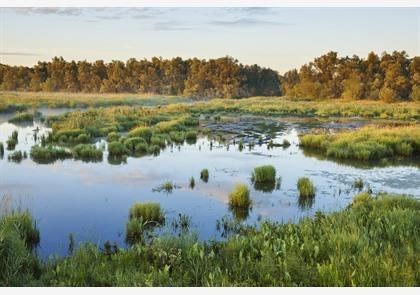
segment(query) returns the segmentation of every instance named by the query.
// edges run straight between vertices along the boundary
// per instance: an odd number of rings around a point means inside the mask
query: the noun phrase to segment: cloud
[[[209,23],[210,25],[223,26],[232,26],[236,27],[245,26],[255,26],[259,25],[278,26],[285,26],[292,25],[289,23],[272,21],[256,19],[254,18],[239,18],[241,19],[231,20],[216,20],[212,21]]]
[[[73,16],[78,16],[82,14],[82,9],[80,8],[65,8],[45,7],[41,7],[37,8],[33,7],[23,7],[21,8],[12,8],[14,12],[19,13],[17,14],[32,15],[52,15]]]
[[[42,54],[27,52],[0,52],[0,55],[7,56],[41,56]]]

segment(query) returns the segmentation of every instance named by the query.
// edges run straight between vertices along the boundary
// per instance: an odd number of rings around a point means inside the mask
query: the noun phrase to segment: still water
[[[196,232],[200,239],[220,239],[220,232],[216,230],[216,221],[225,216],[232,216],[228,204],[228,194],[237,183],[246,183],[250,186],[253,206],[245,222],[252,224],[262,219],[281,221],[296,221],[305,216],[312,216],[317,210],[328,211],[339,210],[348,205],[357,190],[352,188],[353,181],[360,177],[375,193],[382,191],[410,195],[420,199],[420,170],[417,164],[403,164],[385,167],[367,166],[363,167],[339,163],[305,155],[297,145],[299,132],[309,128],[320,128],[296,122],[266,121],[261,125],[246,120],[241,122],[209,124],[209,128],[250,136],[269,135],[278,143],[288,138],[292,146],[286,148],[279,147],[268,149],[266,143],[239,151],[238,144],[212,142],[206,137],[199,138],[195,144],[187,144],[165,148],[159,156],[129,157],[126,164],[114,165],[108,163],[106,151],[101,163],[89,163],[73,160],[58,161],[52,164],[37,164],[29,158],[19,163],[8,161],[7,157],[10,152],[6,150],[4,158],[0,160],[0,196],[7,196],[15,206],[29,209],[36,220],[41,233],[41,241],[38,253],[43,257],[53,254],[66,255],[69,232],[74,235],[76,242],[89,241],[101,244],[108,240],[123,246],[129,208],[136,202],[159,202],[164,210],[168,224],[181,213],[190,216],[192,221],[191,230]],[[51,131],[40,122],[23,125],[15,125],[7,122],[9,117],[1,115],[0,120],[0,142],[4,143],[14,130],[19,131],[19,142],[15,150],[29,151],[34,142],[34,129],[39,128],[38,136]],[[258,191],[252,187],[251,174],[255,167],[269,164],[276,168],[280,185],[271,192]],[[310,204],[299,203],[296,185],[298,177],[309,176],[317,188],[315,201]],[[159,192],[153,190],[166,181],[171,181],[178,186],[171,193]],[[207,183],[200,180],[200,171],[205,168],[209,169],[209,179]],[[196,185],[192,190],[188,184],[191,177],[195,178]],[[98,145],[105,144],[102,140]]]

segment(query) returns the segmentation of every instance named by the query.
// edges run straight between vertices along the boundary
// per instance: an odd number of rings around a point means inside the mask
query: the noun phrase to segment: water
[[[136,202],[160,202],[169,224],[180,213],[189,215],[192,219],[192,229],[198,233],[200,239],[219,239],[221,234],[216,229],[216,221],[226,215],[232,215],[228,207],[228,194],[238,182],[250,185],[253,207],[245,222],[253,224],[262,219],[281,221],[296,221],[305,216],[311,216],[318,210],[327,211],[340,210],[349,204],[353,195],[359,192],[351,187],[355,179],[361,177],[374,192],[384,191],[400,194],[404,193],[420,199],[420,170],[418,165],[399,165],[387,167],[370,166],[361,168],[305,155],[298,147],[298,132],[310,128],[321,128],[320,124],[307,124],[277,120],[254,125],[250,119],[232,123],[227,131],[253,137],[264,127],[263,138],[272,137],[280,143],[287,138],[292,145],[286,149],[279,147],[268,150],[266,144],[257,145],[251,150],[246,146],[242,152],[237,149],[239,145],[212,143],[206,138],[201,138],[193,145],[186,144],[165,149],[158,157],[148,156],[128,159],[126,164],[114,165],[108,163],[106,152],[101,163],[93,163],[71,160],[58,161],[52,164],[37,164],[28,158],[18,164],[7,160],[8,150],[0,163],[0,195],[11,196],[14,203],[31,211],[41,232],[41,241],[38,253],[43,257],[53,254],[65,255],[67,251],[68,234],[73,232],[76,242],[89,241],[101,244],[108,240],[124,246],[124,237],[129,208]],[[28,152],[35,142],[33,134],[36,127],[40,128],[39,135],[47,133],[49,129],[39,122],[23,125],[7,124],[7,117],[1,116],[0,121],[0,141],[4,143],[14,130],[19,130],[19,143],[15,149]],[[255,167],[268,164],[273,165],[282,181],[280,187],[268,193],[252,189],[251,174]],[[299,204],[296,183],[301,176],[309,176],[318,190],[313,204]],[[152,191],[168,179],[180,187],[170,193]],[[209,170],[209,180],[206,184],[200,180],[200,171],[205,168]],[[189,180],[192,175],[197,183],[194,189],[189,189]],[[216,131],[224,124],[207,124]],[[333,124],[333,128],[339,128],[343,126]]]

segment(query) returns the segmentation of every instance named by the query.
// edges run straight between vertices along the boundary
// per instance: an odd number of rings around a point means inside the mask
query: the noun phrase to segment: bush
[[[69,158],[72,158],[72,153],[63,148],[55,147],[51,146],[43,147],[36,145],[32,147],[30,153],[31,158],[36,162],[41,163],[50,163],[55,161],[59,159],[62,160]]]
[[[102,150],[97,149],[95,146],[87,144],[80,144],[76,146],[75,146],[73,150],[74,155],[75,159],[80,159],[86,161],[101,161],[103,156],[103,154]]]
[[[234,189],[229,195],[229,205],[233,208],[249,208],[251,205],[250,193],[248,188],[246,185],[242,184],[237,184]]]
[[[299,197],[302,198],[313,198],[315,195],[315,188],[313,184],[309,178],[305,177],[300,177],[297,183],[297,188],[299,192]]]
[[[203,169],[200,173],[200,179],[205,182],[207,183],[209,178],[209,173],[208,169]]]
[[[107,142],[111,143],[110,142],[118,141],[120,137],[120,135],[116,132],[110,132],[107,136]]]
[[[128,155],[130,151],[129,151],[123,143],[116,141],[115,141],[108,144],[108,148],[109,156],[118,157],[120,157],[124,155]]]
[[[271,184],[276,182],[276,169],[271,165],[266,165],[264,166],[256,167],[253,172],[251,178],[254,183],[261,184]]]
[[[165,218],[162,210],[159,203],[137,203],[130,208],[129,214],[129,218],[132,219],[140,219],[140,218],[144,221],[148,221],[155,222],[160,224],[164,222]]]
[[[128,135],[130,137],[140,137],[144,139],[145,141],[149,143],[152,136],[152,132],[151,128],[142,126],[140,126],[130,131]]]

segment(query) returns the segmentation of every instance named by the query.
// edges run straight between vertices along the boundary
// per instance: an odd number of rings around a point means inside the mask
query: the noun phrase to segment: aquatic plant
[[[147,144],[146,139],[145,139],[142,137],[129,137],[122,140],[126,148],[132,153],[138,152],[138,150],[137,146],[141,144],[141,145],[145,145],[147,148]],[[140,145],[139,147],[141,147]]]
[[[8,155],[8,160],[11,161],[19,163],[25,158],[27,158],[27,156],[26,152],[18,151],[14,151],[14,152]]]
[[[179,187],[171,181],[165,181],[164,183],[160,185],[153,189],[153,191],[160,192],[164,191],[164,192],[168,193],[172,193],[173,189],[175,189]]]
[[[82,133],[77,136],[73,142],[76,143],[89,143],[90,141],[90,136],[84,133]]]
[[[364,183],[362,178],[359,178],[355,180],[353,184],[353,187],[357,189],[362,190],[364,186]]]
[[[340,132],[335,134],[304,135],[300,137],[300,146],[306,148],[317,150],[329,157],[345,159],[353,159],[366,161],[397,157],[411,157],[420,155],[420,127],[416,125],[414,126],[390,127],[385,127],[381,128],[368,126],[355,131]]]
[[[287,139],[283,139],[283,143],[282,144],[283,148],[286,148],[290,146],[291,144]]]
[[[185,133],[181,131],[180,132],[176,131],[171,131],[169,134],[171,141],[173,141],[175,143],[182,144],[184,142],[185,138]]]
[[[109,156],[116,157],[121,157],[125,155],[129,154],[130,151],[128,149],[124,144],[118,141],[113,141],[108,144],[108,148]]]
[[[43,146],[35,145],[31,147],[30,156],[35,162],[40,163],[49,163],[53,162],[57,160],[62,160],[73,157],[72,153],[66,149],[49,145],[50,146]]]
[[[202,181],[207,183],[209,178],[209,173],[208,169],[203,169],[200,173],[200,178]]]
[[[196,142],[197,138],[197,132],[193,130],[190,130],[186,132],[185,137],[186,141],[191,144]]]
[[[30,112],[20,112],[22,113],[18,113],[13,117],[8,120],[8,122],[12,123],[29,122],[33,121],[34,119],[34,114]]]
[[[238,146],[239,151],[242,151],[244,147],[244,144],[243,139],[240,139]]]
[[[130,219],[138,219],[142,218],[144,222],[145,221],[150,221],[155,222],[159,224],[163,223],[165,219],[164,215],[159,203],[137,203],[130,208],[129,215]]]
[[[237,184],[234,189],[229,195],[229,204],[231,208],[248,208],[251,206],[252,202],[250,197],[250,193],[248,188],[247,185],[243,184]]]
[[[156,145],[150,145],[147,150],[147,152],[154,155],[155,156],[159,155],[160,153],[160,147]]]
[[[150,144],[152,145],[159,146],[161,148],[167,147],[166,146],[166,138],[162,135],[153,135],[150,140]]]
[[[148,127],[142,126],[140,126],[130,131],[128,134],[129,137],[140,137],[144,139],[145,141],[149,143],[152,136],[152,129]]]
[[[265,165],[263,166],[255,167],[251,177],[252,182],[259,184],[275,184],[276,180],[276,169],[271,165]]]
[[[80,159],[86,161],[101,161],[103,156],[103,154],[102,150],[98,149],[93,145],[87,144],[79,144],[73,148],[73,152],[75,160],[76,159]]]
[[[172,223],[171,224],[173,230],[176,231],[179,227],[181,230],[181,232],[185,232],[189,230],[191,223],[191,217],[185,214],[183,214],[179,213],[177,219],[173,219]]]
[[[7,146],[7,150],[14,150],[17,144],[17,142],[14,138],[10,137],[9,137],[6,142]]]
[[[311,181],[308,177],[301,177],[300,179],[299,177],[297,184],[297,188],[299,192],[299,197],[302,198],[313,198],[315,195],[315,187]]]
[[[145,234],[147,222],[143,221],[143,218],[130,218],[127,223],[126,225],[126,229],[125,240],[128,245],[133,245],[137,244],[144,243],[145,238],[144,236]]]
[[[194,177],[191,177],[189,183],[189,187],[192,189],[194,189],[195,185],[195,181]]]
[[[0,158],[3,157],[4,153],[4,146],[2,142],[0,142]]]
[[[110,132],[107,136],[107,142],[111,143],[110,142],[118,141],[120,139],[120,135],[116,132]]]

